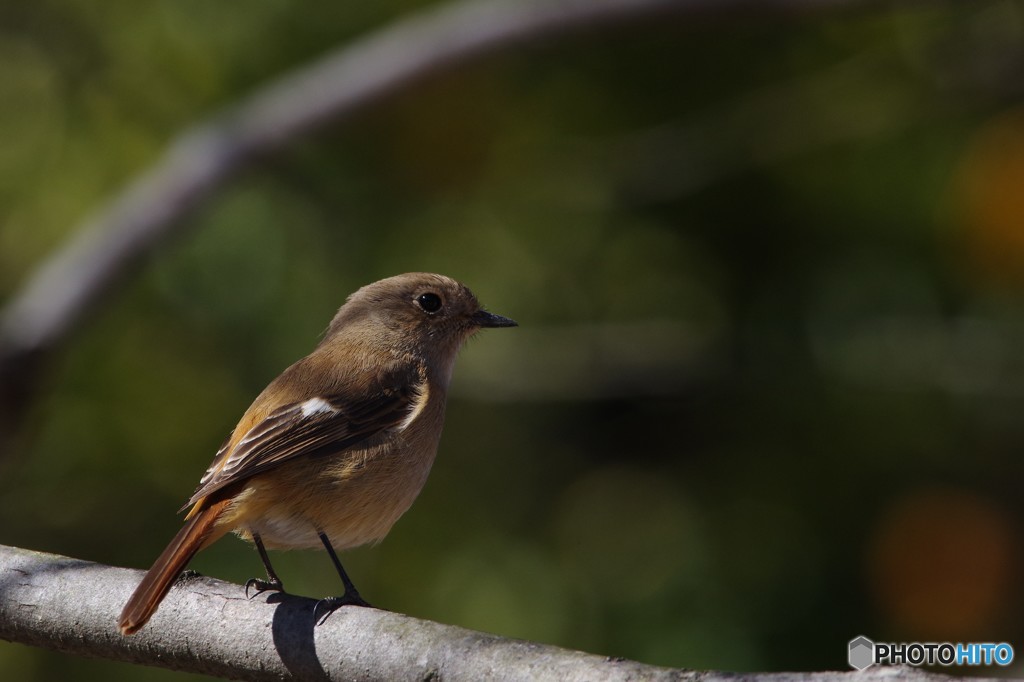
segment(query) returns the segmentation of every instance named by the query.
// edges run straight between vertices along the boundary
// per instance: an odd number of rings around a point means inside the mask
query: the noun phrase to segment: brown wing
[[[338,395],[317,397],[278,408],[250,429],[228,453],[226,442],[200,482],[200,486],[183,509],[224,487],[276,467],[297,456],[312,456],[338,453],[387,430],[400,426],[415,410],[419,400],[427,395],[420,384],[401,383],[357,399]]]

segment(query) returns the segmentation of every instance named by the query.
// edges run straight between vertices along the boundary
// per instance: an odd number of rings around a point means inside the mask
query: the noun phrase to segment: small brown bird
[[[484,311],[468,287],[438,274],[410,273],[375,282],[353,293],[341,307],[314,352],[287,368],[256,398],[214,458],[189,502],[185,525],[155,562],[122,610],[119,629],[128,635],[144,627],[192,556],[230,531],[254,543],[267,572],[267,580],[250,580],[245,587],[259,591],[284,589],[269,561],[266,549],[326,548],[346,589],[343,596],[324,600],[329,610],[344,604],[366,605],[344,570],[335,551],[381,540],[414,500],[424,485],[434,459],[443,425],[447,391],[456,355],[465,341],[481,328],[517,326],[513,320]]]

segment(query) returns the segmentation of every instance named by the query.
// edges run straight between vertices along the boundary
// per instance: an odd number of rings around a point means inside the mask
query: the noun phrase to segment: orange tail
[[[215,540],[226,531],[213,535],[214,525],[224,508],[231,502],[230,498],[215,502],[189,519],[151,567],[122,610],[120,621],[121,632],[126,635],[133,634],[146,624],[168,592],[174,581],[197,552],[207,544]]]

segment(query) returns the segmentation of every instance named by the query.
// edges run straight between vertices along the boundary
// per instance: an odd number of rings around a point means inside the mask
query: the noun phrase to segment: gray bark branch
[[[241,586],[201,576],[184,578],[175,585],[150,623],[135,636],[122,636],[117,628],[118,614],[143,572],[0,545],[0,639],[81,655],[243,680],[611,680],[709,682],[952,682],[957,679],[904,668],[870,668],[861,672],[741,674],[668,669],[486,634],[375,609],[344,607],[316,626],[312,611],[317,600],[289,595],[264,595],[248,600]]]
[[[150,623],[136,635],[123,637],[117,629],[118,613],[143,573],[59,556],[0,546],[0,638],[76,654],[145,664],[235,679],[258,680],[300,679],[304,680],[501,679],[660,680],[691,678],[694,674],[606,658],[447,626],[386,611],[344,606],[317,627],[312,613],[316,600],[288,595],[262,595],[248,600],[241,586],[199,576],[183,579],[173,588]]]

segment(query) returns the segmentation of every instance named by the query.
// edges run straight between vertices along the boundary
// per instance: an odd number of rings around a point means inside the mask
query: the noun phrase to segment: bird
[[[466,286],[447,276],[429,273],[407,273],[368,284],[347,297],[313,351],[287,368],[258,395],[216,454],[191,498],[178,512],[189,509],[182,528],[155,561],[123,608],[118,625],[124,635],[135,633],[149,621],[179,575],[197,553],[231,531],[254,544],[268,576],[246,582],[246,592],[285,591],[272,566],[266,549],[325,548],[341,579],[345,593],[317,602],[331,611],[346,604],[368,606],[345,571],[336,552],[381,540],[412,504],[425,483],[436,454],[443,425],[447,395],[456,356],[466,340],[483,328],[518,327],[514,320],[486,311]]]

